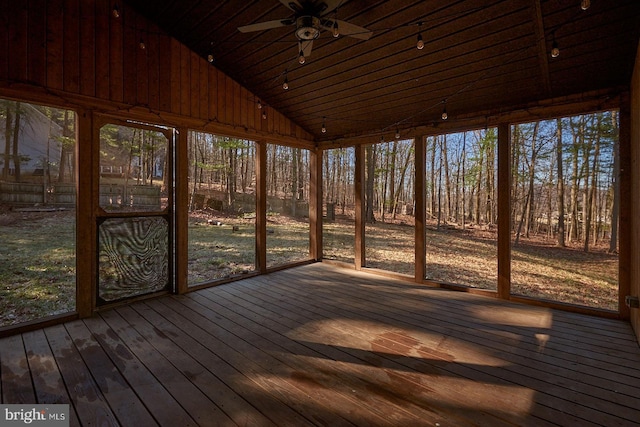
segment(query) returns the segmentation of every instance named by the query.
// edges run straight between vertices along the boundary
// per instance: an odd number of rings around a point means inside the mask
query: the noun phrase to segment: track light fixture
[[[117,3],[113,5],[112,14],[114,18],[119,18],[120,16],[120,12]]]
[[[139,45],[140,49],[144,50],[146,49],[146,45],[143,38],[141,38],[139,42]]]
[[[442,101],[443,105],[443,110],[441,116],[442,120],[447,120],[448,118],[448,116],[446,108],[446,99]]]
[[[263,107],[263,106],[260,100],[258,100],[257,103],[257,107],[258,109],[262,109]]]
[[[420,30],[423,24],[423,22],[419,22],[418,24],[419,30],[417,37],[417,41],[416,46],[418,50],[422,50],[423,49],[425,45],[424,44],[423,38]]]
[[[213,55],[212,54],[208,54],[207,59],[209,63],[213,63],[214,59]]]
[[[584,12],[585,11],[589,8],[591,4],[590,0],[582,0],[581,3],[581,8]]]
[[[298,60],[299,64],[302,65],[306,62],[306,57],[305,59],[304,53],[301,49],[299,53]]]
[[[284,90],[288,90],[289,88],[288,78],[288,74],[286,70],[285,71],[284,76],[284,80],[282,86]]]
[[[267,118],[266,108],[263,108],[262,111],[262,119],[264,120],[268,119]]]
[[[321,132],[324,133],[328,132],[327,131],[325,121],[326,121],[326,117],[323,117]]]
[[[333,26],[332,31],[333,29],[333,37],[335,38],[339,37],[340,33],[339,32],[338,24],[337,20],[334,20]]]
[[[560,54],[560,52],[559,47],[554,34],[553,39],[551,53],[551,57],[553,58],[557,58]]]
[[[400,133],[397,127],[396,129],[395,138],[398,139],[400,138]]]

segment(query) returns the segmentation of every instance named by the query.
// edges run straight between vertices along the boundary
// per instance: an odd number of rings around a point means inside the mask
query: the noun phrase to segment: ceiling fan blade
[[[305,40],[303,41],[299,41],[298,44],[298,52],[302,51],[305,58],[309,57],[311,54],[312,49],[313,45],[313,40]]]
[[[333,31],[334,22],[337,22],[338,26],[338,30],[340,35],[347,36],[363,40],[367,40],[373,35],[373,31],[367,29],[341,20],[325,19],[327,20],[322,20],[322,26],[329,31]]]
[[[268,21],[239,27],[238,28],[239,31],[245,33],[257,31],[261,31],[286,26],[293,24],[293,21],[290,19],[283,19],[281,20]]]
[[[280,0],[281,3],[285,6],[291,10],[295,12],[300,12],[303,8],[299,1],[297,0]]]

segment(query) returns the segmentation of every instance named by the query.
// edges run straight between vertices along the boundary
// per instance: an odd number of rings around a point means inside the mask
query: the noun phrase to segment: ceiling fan
[[[322,29],[330,30],[336,38],[339,34],[363,40],[367,40],[372,36],[373,32],[367,29],[335,18],[338,7],[346,0],[280,0],[281,3],[294,12],[294,17],[247,25],[238,28],[239,31],[245,33],[265,30],[287,26],[295,25],[295,34],[298,40],[299,61],[301,64],[305,62],[305,58],[310,56],[312,49],[313,41],[319,37]],[[334,18],[327,18],[333,12]]]

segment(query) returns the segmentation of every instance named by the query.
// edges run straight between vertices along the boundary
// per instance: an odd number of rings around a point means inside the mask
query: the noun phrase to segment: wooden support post
[[[266,273],[267,268],[266,251],[266,225],[267,203],[266,178],[267,158],[267,145],[266,141],[258,141],[256,144],[257,151],[256,162],[256,237],[256,255],[255,259],[256,265],[256,271],[260,273]]]
[[[511,291],[511,226],[510,222],[511,202],[510,198],[511,186],[511,164],[510,166],[511,129],[509,123],[501,123],[498,127],[498,224],[498,281],[497,285],[498,297],[509,300]]]
[[[80,317],[90,317],[96,305],[95,299],[97,282],[96,256],[97,246],[95,211],[95,203],[98,199],[99,143],[99,129],[95,129],[92,110],[79,110],[76,116],[76,174],[75,179],[76,185],[76,310]]]
[[[426,227],[425,192],[426,168],[426,137],[416,137],[415,146],[415,226],[415,282],[420,283],[425,279],[426,267],[425,263],[426,257],[425,234]]]
[[[180,128],[174,141],[175,147],[175,171],[176,175],[174,181],[176,186],[175,191],[175,213],[174,217],[176,222],[175,228],[176,232],[175,237],[175,248],[176,252],[175,257],[176,262],[175,271],[177,293],[181,294],[187,292],[188,288],[188,239],[189,199],[188,176],[188,132],[187,128]]]
[[[618,305],[620,316],[624,319],[630,319],[630,310],[625,301],[625,297],[631,294],[631,279],[633,235],[632,217],[633,201],[639,197],[632,192],[632,180],[633,172],[631,168],[633,151],[639,149],[631,146],[631,102],[629,93],[625,93],[621,96],[619,116],[619,144],[620,172],[618,176],[619,191],[618,247],[619,253],[618,274],[619,298]]]
[[[355,241],[354,245],[355,251],[355,269],[360,270],[364,267],[366,262],[365,255],[365,203],[364,199],[365,193],[364,189],[365,177],[365,145],[360,145],[355,147],[355,180],[354,184],[355,200]]]
[[[318,148],[310,151],[310,196],[309,211],[310,233],[310,254],[311,258],[317,261],[321,260],[323,256],[322,223],[322,201],[323,197],[322,178],[322,168],[323,150]]]

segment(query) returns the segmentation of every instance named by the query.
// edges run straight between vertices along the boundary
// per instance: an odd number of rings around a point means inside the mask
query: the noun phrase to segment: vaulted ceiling
[[[131,6],[204,58],[213,55],[213,64],[256,94],[256,101],[278,110],[313,134],[319,142],[399,131],[439,122],[445,105],[449,117],[496,114],[526,107],[549,99],[627,86],[630,80],[640,33],[640,0],[593,0],[586,11],[581,8],[582,0],[433,0],[425,1],[325,0],[331,6],[339,6],[325,18],[336,19],[371,30],[373,34],[367,41],[342,34],[335,39],[330,31],[323,28],[303,66],[298,63],[299,50],[294,24],[245,34],[238,27],[268,21],[294,17],[295,5],[305,4],[305,0],[295,0],[293,8],[283,0],[226,1],[216,0],[124,0]],[[558,58],[550,56],[555,39],[560,52]],[[418,51],[416,43],[419,32],[424,40],[424,48]],[[288,91],[282,88],[285,72],[289,83]],[[317,4],[324,0],[310,0]],[[324,121],[326,133],[321,131]]]

